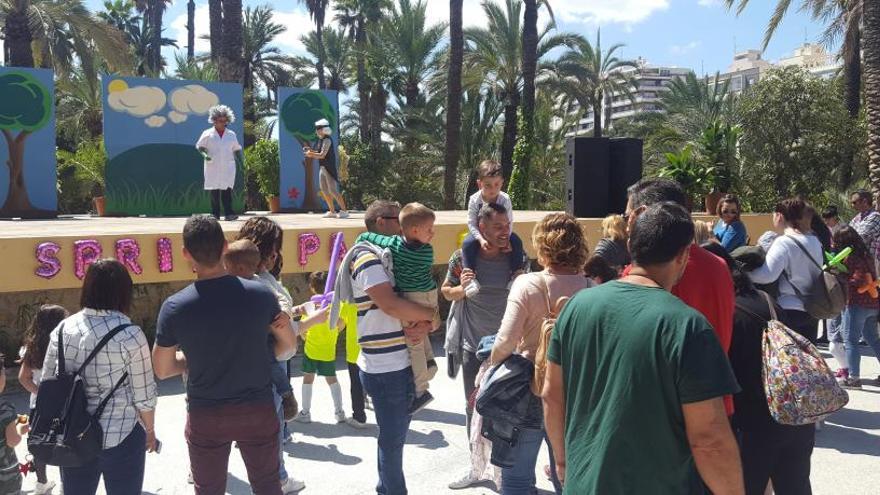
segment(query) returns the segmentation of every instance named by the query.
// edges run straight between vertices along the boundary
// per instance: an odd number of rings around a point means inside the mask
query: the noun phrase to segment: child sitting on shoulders
[[[30,393],[30,410],[34,409],[39,385],[42,378],[42,369],[51,333],[63,320],[69,316],[69,312],[61,306],[47,304],[41,306],[28,330],[25,344],[20,351],[21,364],[18,376],[19,381],[23,388]],[[46,464],[34,457],[33,464],[37,480],[34,491],[34,495],[42,495],[50,492],[56,483],[47,479]]]
[[[21,421],[14,407],[9,401],[5,395],[0,395],[0,427],[5,433],[0,441],[0,495],[17,495],[21,492],[22,478],[19,462],[14,449],[21,441],[23,436],[30,430],[26,420]],[[5,368],[4,364],[5,360],[4,356],[0,353],[0,394],[5,390],[6,382]]]
[[[324,377],[329,387],[334,406],[335,419],[337,423],[346,423],[357,428],[365,427],[364,423],[346,417],[342,402],[342,389],[336,377],[336,353],[337,341],[340,330],[346,327],[347,323],[357,318],[357,307],[352,304],[343,304],[340,312],[339,327],[330,329],[329,323],[325,321],[310,328],[302,334],[305,342],[302,363],[302,369],[304,374],[302,389],[302,408],[294,420],[301,423],[311,423],[310,409],[312,398],[312,389],[316,374]],[[309,277],[309,285],[312,295],[323,294],[327,278],[327,272],[313,272]],[[308,309],[313,303],[306,303],[300,307]]]
[[[402,208],[399,215],[399,221],[402,231],[402,236],[386,236],[374,233],[365,233],[358,236],[357,242],[365,241],[390,250],[393,262],[396,287],[406,299],[434,310],[432,329],[436,330],[440,325],[438,294],[437,284],[432,274],[434,259],[433,248],[430,243],[434,235],[435,214],[431,209],[419,203],[409,203]],[[407,340],[407,344],[414,377],[416,396],[409,413],[414,414],[422,409],[434,398],[428,391],[429,383],[437,371],[429,337],[425,337],[421,342],[414,344]],[[404,327],[412,326],[415,322],[403,322]]]
[[[462,267],[468,269],[475,270],[477,257],[480,249],[488,248],[488,241],[483,238],[479,231],[478,222],[478,214],[484,203],[493,203],[505,207],[511,225],[510,238],[510,244],[507,251],[513,253],[509,258],[513,278],[522,273],[521,266],[524,255],[522,240],[512,229],[513,225],[513,206],[509,196],[502,191],[504,183],[502,166],[495,160],[484,160],[477,168],[478,177],[477,182],[479,190],[469,197],[468,204],[468,226],[469,234],[464,240],[462,246]],[[475,278],[467,287],[470,296],[479,291],[479,285]]]

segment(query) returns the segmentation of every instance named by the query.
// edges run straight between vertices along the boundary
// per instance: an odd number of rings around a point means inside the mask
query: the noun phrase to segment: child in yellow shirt
[[[328,321],[317,324],[308,329],[302,336],[305,342],[302,368],[304,373],[302,391],[301,410],[294,420],[301,423],[311,423],[310,411],[313,385],[316,375],[323,376],[330,388],[331,395],[334,405],[335,418],[337,423],[351,423],[343,408],[341,387],[336,377],[336,353],[337,341],[340,330],[344,328],[348,322],[356,321],[357,315],[357,306],[345,303],[341,308],[339,324],[338,328],[330,328]],[[309,278],[309,286],[313,295],[322,293],[326,284],[327,272],[313,272]]]

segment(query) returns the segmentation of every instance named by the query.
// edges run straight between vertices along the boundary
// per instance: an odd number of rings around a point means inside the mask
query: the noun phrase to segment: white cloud
[[[692,41],[688,43],[683,45],[674,45],[670,46],[669,50],[671,54],[676,55],[684,55],[689,53],[701,46],[701,41]]]
[[[186,113],[180,113],[176,111],[170,111],[168,114],[168,118],[172,123],[177,124],[181,123],[186,121],[188,117]]]
[[[154,115],[145,119],[144,122],[148,127],[157,128],[163,126],[166,122],[166,117],[158,115]]]
[[[146,117],[159,111],[166,105],[166,96],[164,91],[156,87],[148,86],[137,86],[118,91],[112,92],[108,97],[108,103],[111,108],[118,112],[128,113],[133,116],[138,117]]]
[[[286,27],[286,31],[275,39],[275,43],[285,54],[304,55],[308,54],[300,38],[314,29],[314,25],[308,13],[303,8],[297,8],[292,11],[286,11],[276,10],[273,15],[274,22]],[[333,13],[329,11],[325,24],[335,28],[336,24],[332,17]]]
[[[191,84],[173,89],[169,94],[170,106],[177,112],[181,114],[186,114],[207,115],[209,109],[213,106],[219,104],[219,97],[214,93],[199,84]]]
[[[721,0],[699,0],[697,1],[698,5],[705,7],[715,7],[723,5]]]
[[[209,8],[207,3],[201,5],[197,5],[195,12],[195,54],[210,52],[210,41],[200,37],[209,35],[210,29]],[[186,53],[188,43],[187,18],[186,9],[183,13],[172,20],[170,25],[173,35],[176,40],[178,48],[181,52]]]
[[[645,20],[656,12],[669,8],[671,0],[620,0],[613,2],[606,0],[554,0],[551,4],[557,20],[570,23],[613,24],[613,23],[634,24]]]

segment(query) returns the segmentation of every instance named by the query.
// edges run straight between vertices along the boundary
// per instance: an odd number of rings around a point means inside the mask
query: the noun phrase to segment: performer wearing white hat
[[[219,220],[221,198],[226,221],[232,221],[237,219],[232,206],[232,195],[236,173],[236,165],[241,166],[243,162],[242,148],[238,141],[235,133],[231,130],[227,129],[227,125],[235,121],[234,112],[228,107],[224,105],[217,105],[209,109],[209,122],[214,125],[202,133],[197,143],[196,147],[204,158],[204,189],[210,191],[211,197],[212,215]]]
[[[306,147],[304,151],[305,157],[319,160],[319,174],[320,194],[329,207],[329,212],[325,214],[325,218],[345,218],[349,216],[344,199],[338,189],[338,176],[336,164],[336,154],[331,137],[332,131],[329,123],[325,118],[314,122],[318,139],[312,148]],[[334,205],[334,200],[339,204],[339,212],[337,216]]]

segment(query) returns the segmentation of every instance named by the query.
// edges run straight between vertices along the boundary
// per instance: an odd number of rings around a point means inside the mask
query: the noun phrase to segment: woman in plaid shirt
[[[82,372],[89,412],[93,412],[124,374],[129,373],[122,385],[112,396],[99,420],[104,432],[104,449],[95,460],[81,467],[61,468],[62,483],[65,493],[81,495],[94,494],[102,477],[108,495],[140,493],[144,476],[145,452],[155,451],[157,443],[154,428],[154,413],[157,397],[149,346],[142,330],[133,324],[125,313],[129,310],[132,299],[132,280],[126,268],[116,260],[105,259],[90,265],[84,280],[80,303],[82,310],[64,320],[52,333],[43,368],[43,377],[55,375],[58,367],[58,332],[63,332],[65,368],[70,372],[77,370],[103,336],[120,325],[127,327],[115,335]]]

